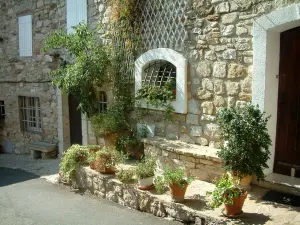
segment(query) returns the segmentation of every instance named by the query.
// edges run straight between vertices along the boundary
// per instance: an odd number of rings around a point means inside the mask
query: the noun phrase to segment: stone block
[[[215,64],[214,62],[213,72],[213,76],[219,78],[224,78],[226,77],[227,69],[227,64],[224,62],[216,62]]]
[[[215,116],[204,114],[201,116],[201,120],[204,121],[211,121],[212,122],[216,120],[216,116]]]
[[[238,82],[227,82],[226,87],[227,93],[228,95],[233,96],[238,95],[240,91],[240,86]]]
[[[199,106],[200,107],[199,101],[195,100],[196,99],[192,99],[188,101],[188,112],[192,114],[199,114],[200,112]]]
[[[205,54],[205,59],[212,61],[216,60],[217,58],[216,54],[214,53],[216,52],[209,50],[211,51],[207,51]]]
[[[237,56],[236,51],[235,49],[228,49],[224,51],[222,55],[223,57],[223,59],[231,60],[236,59]]]
[[[237,64],[229,64],[228,67],[228,78],[234,78],[243,77],[247,75],[247,68],[241,65]]]
[[[195,139],[197,144],[204,146],[208,146],[209,143],[207,139],[202,137],[199,137]]]
[[[214,104],[211,102],[203,102],[201,105],[203,112],[203,114],[207,114],[212,115],[214,112]]]
[[[222,17],[222,23],[226,25],[231,24],[236,22],[238,18],[238,13],[234,12],[235,13],[224,14]]]
[[[215,7],[215,12],[218,13],[226,13],[230,11],[230,6],[228,2],[224,2],[219,4]]]
[[[43,152],[32,150],[31,151],[31,156],[34,160],[35,159],[41,158],[41,153]]]
[[[202,88],[199,88],[198,87],[197,92],[196,98],[200,100],[205,100],[212,99],[213,95],[211,92]]]
[[[190,132],[191,136],[196,137],[198,137],[202,135],[202,126],[191,126],[191,131]]]
[[[202,88],[210,91],[213,91],[214,86],[213,85],[212,80],[208,78],[203,78],[202,81]]]
[[[225,107],[226,105],[226,99],[225,101],[224,97],[216,95],[214,97],[214,102],[213,102],[216,108],[217,107]]]
[[[229,26],[224,26],[222,30],[222,36],[226,36],[225,37],[234,35],[235,33],[235,26],[233,25],[227,25]]]
[[[187,143],[191,144],[195,144],[195,141],[189,136],[190,135],[185,134],[181,135],[179,140],[184,142]]]
[[[214,90],[215,94],[224,94],[226,93],[226,89],[225,84],[223,80],[215,80],[214,83]]]

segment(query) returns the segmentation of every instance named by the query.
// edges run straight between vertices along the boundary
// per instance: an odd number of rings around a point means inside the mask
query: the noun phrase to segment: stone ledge
[[[154,146],[170,152],[175,153],[182,155],[194,157],[198,158],[212,161],[222,163],[221,159],[217,156],[217,153],[218,149],[212,148],[210,147],[191,144],[188,144],[181,141],[175,140],[168,140],[164,138],[158,137],[155,137],[151,138],[142,139],[145,144],[153,145]]]

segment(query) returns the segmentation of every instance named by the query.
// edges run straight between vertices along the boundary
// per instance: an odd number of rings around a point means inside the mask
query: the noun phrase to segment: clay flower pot
[[[247,175],[243,174],[241,179],[239,183],[239,177],[237,176],[239,175],[235,175],[231,170],[229,173],[228,171],[229,176],[234,178],[234,180],[237,185],[238,182],[240,187],[244,190],[249,190],[250,188],[250,184],[252,180],[253,176],[251,175]]]
[[[151,177],[146,178],[142,179],[139,179],[138,182],[138,189],[143,190],[150,190],[154,188],[153,183],[154,178],[153,176]]]
[[[96,168],[96,161],[92,162],[90,162],[89,165],[91,169],[95,170]]]
[[[183,183],[183,188],[178,186],[174,184],[169,184],[169,185],[171,196],[174,202],[183,202],[184,200],[185,193],[188,186],[187,182]]]
[[[244,192],[244,194],[239,197],[234,198],[232,199],[233,203],[234,204],[224,204],[225,210],[224,214],[229,217],[233,217],[242,214],[242,209],[244,202],[247,197],[248,192]]]
[[[107,133],[107,134],[103,136],[105,145],[108,148],[115,148],[117,145],[117,143],[119,139],[122,135],[122,133],[120,132],[116,132],[114,133]]]

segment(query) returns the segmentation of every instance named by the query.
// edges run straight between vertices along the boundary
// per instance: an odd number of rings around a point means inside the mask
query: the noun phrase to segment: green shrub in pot
[[[269,147],[271,144],[271,140],[269,134],[268,135],[267,123],[270,117],[266,117],[264,112],[261,112],[258,107],[247,103],[246,105],[237,107],[223,108],[220,109],[217,114],[217,123],[220,128],[221,139],[225,142],[218,154],[218,156],[222,159],[226,171],[231,171],[234,175],[238,175],[240,177],[248,175],[256,175],[257,179],[259,180],[264,178],[263,170],[268,167],[267,162],[270,157]]]

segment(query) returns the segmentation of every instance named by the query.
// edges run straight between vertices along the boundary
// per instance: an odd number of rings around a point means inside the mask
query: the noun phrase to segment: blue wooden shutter
[[[68,33],[72,33],[73,31],[72,26],[76,26],[77,25],[81,22],[83,21],[87,22],[87,1],[85,0],[67,0],[67,29]]]
[[[22,16],[18,18],[19,30],[19,56],[32,56],[32,19],[31,15],[25,15],[27,16]]]

